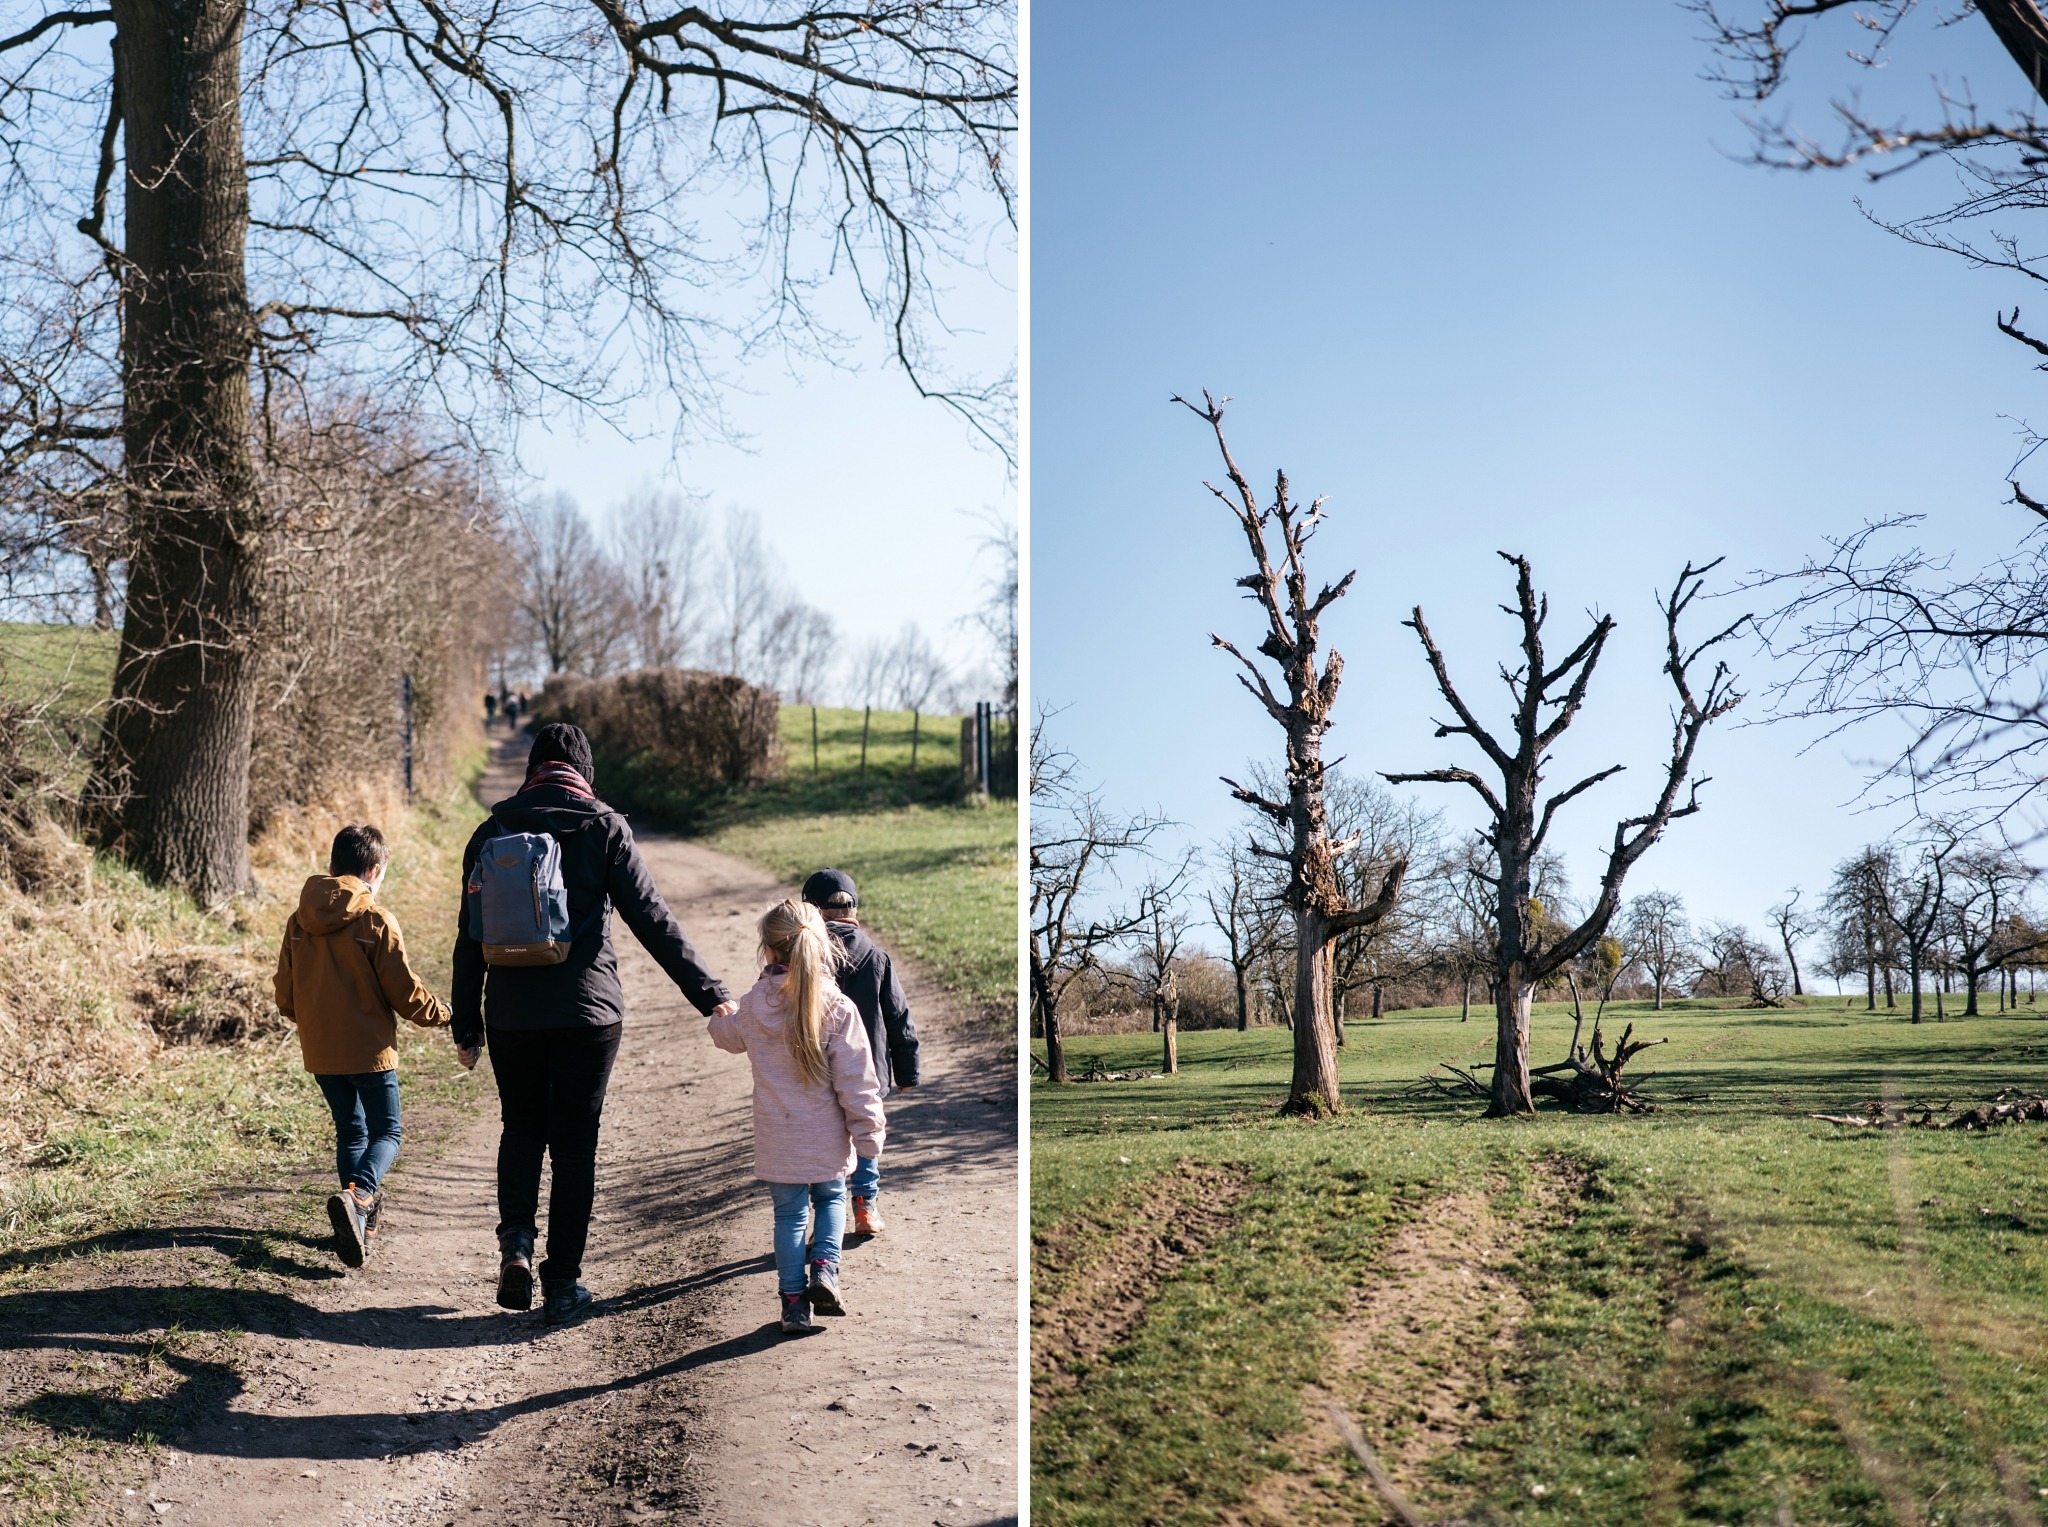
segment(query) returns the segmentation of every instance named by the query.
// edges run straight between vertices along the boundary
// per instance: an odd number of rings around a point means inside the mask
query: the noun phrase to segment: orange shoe
[[[885,1223],[875,1200],[855,1196],[852,1201],[852,1218],[851,1233],[856,1235],[871,1236],[882,1233],[885,1228]]]

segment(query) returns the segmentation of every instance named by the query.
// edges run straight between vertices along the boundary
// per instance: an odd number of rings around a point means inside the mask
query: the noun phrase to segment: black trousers
[[[537,1230],[538,1195],[544,1155],[553,1161],[546,1258],[538,1270],[544,1283],[579,1277],[594,1198],[595,1159],[602,1108],[624,1025],[606,1026],[524,1031],[489,1028],[487,1047],[500,1097],[502,1129],[497,1165],[499,1233]]]

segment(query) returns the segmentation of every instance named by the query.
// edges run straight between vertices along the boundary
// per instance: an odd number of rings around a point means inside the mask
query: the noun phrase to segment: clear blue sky
[[[1218,776],[1277,753],[1278,736],[1205,641],[1209,629],[1256,641],[1253,613],[1231,586],[1245,555],[1233,522],[1200,485],[1219,470],[1205,427],[1166,399],[1206,386],[1234,397],[1228,423],[1238,458],[1265,487],[1283,465],[1304,497],[1328,493],[1333,520],[1314,544],[1322,572],[1359,574],[1325,629],[1349,663],[1329,750],[1368,770],[1411,770],[1476,760],[1430,730],[1441,709],[1403,617],[1419,602],[1482,715],[1504,714],[1494,668],[1514,633],[1495,605],[1511,591],[1495,548],[1528,553],[1553,601],[1552,640],[1566,651],[1594,605],[1620,620],[1588,706],[1551,777],[1625,761],[1629,770],[1570,806],[1559,840],[1581,891],[1596,878],[1616,818],[1643,809],[1668,734],[1654,595],[1687,558],[1728,557],[1727,570],[1788,567],[1866,517],[1924,511],[1924,541],[1986,556],[2025,529],[2002,483],[2041,380],[1992,317],[2029,292],[1877,230],[1857,210],[1861,176],[1792,175],[1750,167],[1739,113],[1709,82],[1699,19],[1667,0],[1583,0],[1570,6],[1311,3],[1255,13],[1207,0],[1098,5],[1033,0],[1032,591],[1034,698],[1063,710],[1054,727],[1121,808],[1160,807],[1209,842],[1237,819]],[[1696,915],[1750,921],[1794,883],[1818,891],[1835,861],[1889,825],[1850,806],[1879,736],[1798,752],[1811,731],[1725,725],[1703,745],[1707,810],[1675,827],[1636,869],[1630,887],[1680,890]],[[2025,95],[2017,73],[1978,19],[1912,34],[1864,98],[1928,106],[1935,75],[1993,105]],[[1785,109],[1823,131],[1829,87],[1856,83],[1839,58],[1861,33],[1844,25],[1813,34]],[[1878,189],[1891,211],[1944,204],[1953,183],[1938,165]],[[1739,662],[1753,692],[1771,676],[1761,655]],[[1462,822],[1468,792],[1426,786]]]

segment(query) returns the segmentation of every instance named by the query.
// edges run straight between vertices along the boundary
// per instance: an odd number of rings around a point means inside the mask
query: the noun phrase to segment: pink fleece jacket
[[[783,976],[763,974],[732,1014],[711,1016],[708,1033],[719,1048],[749,1056],[754,1085],[752,1112],[756,1179],[778,1183],[816,1183],[844,1176],[855,1168],[856,1156],[879,1157],[886,1136],[883,1104],[865,1028],[854,1002],[828,984],[821,1036],[830,1072],[829,1085],[805,1082],[789,1049],[784,1030],[792,1015],[780,988]]]

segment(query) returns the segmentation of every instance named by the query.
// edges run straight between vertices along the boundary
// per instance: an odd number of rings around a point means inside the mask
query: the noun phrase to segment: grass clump
[[[1644,1057],[1653,1116],[1480,1121],[1480,1104],[1413,1091],[1417,1076],[1485,1040],[1486,1028],[1437,1009],[1350,1025],[1342,1059],[1346,1112],[1325,1124],[1277,1119],[1289,1076],[1291,1035],[1277,1030],[1184,1034],[1179,1078],[1033,1089],[1032,1218],[1035,1243],[1049,1245],[1146,1175],[1180,1158],[1242,1164],[1255,1178],[1234,1232],[1173,1272],[1128,1340],[1034,1423],[1034,1519],[1060,1523],[1217,1522],[1252,1499],[1267,1471],[1292,1468],[1283,1438],[1301,1423],[1301,1388],[1325,1369],[1344,1296],[1373,1290],[1386,1236],[1414,1206],[1446,1191],[1500,1193],[1544,1159],[1572,1161],[1590,1183],[1570,1208],[1539,1216],[1511,1272],[1530,1309],[1461,1444],[1408,1483],[1436,1515],[1543,1524],[2005,1522],[2013,1501],[2048,1491],[2048,1381],[2034,1357],[2048,1342],[2048,1130],[2029,1124],[1986,1134],[1841,1130],[1806,1115],[1853,1112],[1880,1096],[1962,1104],[2013,1086],[2048,1093],[2048,1023],[2033,1011],[1919,1026],[1831,998],[1775,1012],[1698,1002],[1611,1017],[1673,1042]],[[1151,1065],[1157,1041],[1145,1034],[1075,1041],[1069,1064]],[[1539,1062],[1564,1051],[1569,1011],[1539,1007],[1532,1052]],[[1370,1510],[1356,1475],[1338,1483],[1361,1512]]]

